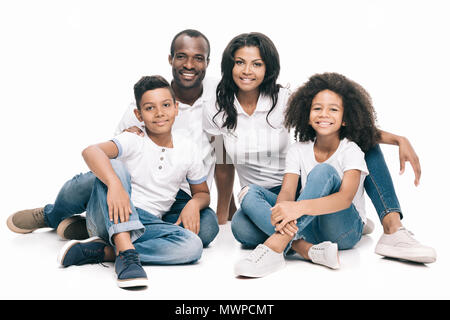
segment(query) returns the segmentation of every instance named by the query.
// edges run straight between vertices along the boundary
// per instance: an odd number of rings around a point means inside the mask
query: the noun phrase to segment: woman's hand
[[[410,162],[414,172],[415,178],[414,183],[417,187],[419,185],[421,174],[421,168],[419,159],[411,144],[407,138],[403,137],[398,140],[399,151],[400,169],[400,174],[403,174],[405,169],[405,162]]]

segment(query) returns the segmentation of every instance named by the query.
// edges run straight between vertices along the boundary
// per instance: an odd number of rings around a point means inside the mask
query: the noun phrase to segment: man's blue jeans
[[[370,174],[366,178],[364,184],[365,189],[373,204],[381,222],[385,215],[391,212],[399,212],[402,218],[400,206],[396,196],[394,186],[383,155],[379,146],[377,145],[365,154],[365,158]],[[233,234],[237,241],[248,247],[254,247],[263,242],[274,232],[274,227],[270,223],[270,210],[262,212],[257,210],[254,200],[250,201],[246,206],[245,201],[248,195],[257,186],[251,185],[248,193],[244,198],[240,209],[234,214],[231,225]],[[272,207],[275,204],[277,196],[281,189],[280,185],[265,191],[271,191],[266,196],[269,203],[274,203],[268,206]],[[261,192],[261,187],[258,187],[258,192]],[[262,217],[267,214],[269,217]]]

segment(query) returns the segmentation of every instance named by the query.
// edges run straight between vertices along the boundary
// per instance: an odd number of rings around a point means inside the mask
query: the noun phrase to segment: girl
[[[286,159],[286,168],[281,190],[271,211],[271,224],[275,226],[275,233],[259,246],[246,258],[235,264],[235,274],[252,277],[262,277],[284,266],[283,251],[287,253],[291,248],[307,260],[335,269],[339,268],[338,249],[350,249],[360,240],[366,219],[364,205],[364,180],[368,172],[363,152],[370,150],[380,140],[380,133],[375,125],[376,117],[370,97],[361,86],[341,75],[333,72],[312,76],[309,81],[297,90],[290,99],[286,113],[285,126],[294,128],[297,142],[290,146]],[[301,194],[297,199],[296,192],[300,176],[302,188]],[[271,210],[266,206],[260,210]],[[267,197],[266,201],[270,204],[271,199]]]

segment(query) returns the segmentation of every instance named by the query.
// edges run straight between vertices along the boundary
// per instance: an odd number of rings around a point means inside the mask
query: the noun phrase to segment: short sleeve
[[[350,170],[360,170],[363,176],[369,174],[365,160],[364,156],[365,156],[364,152],[361,150],[357,144],[353,142],[349,142],[346,146],[343,152],[342,157],[342,167],[344,172]]]
[[[118,154],[117,159],[124,159],[128,158],[133,155],[141,149],[142,143],[143,138],[135,134],[127,132],[124,132],[114,137],[111,141],[115,143],[119,151]]]
[[[215,117],[216,113],[217,115],[217,110],[216,106],[215,99],[214,100],[207,104],[203,110],[203,130],[207,133],[214,136],[217,136],[222,134],[221,129],[220,131],[219,121],[221,118],[220,114]]]
[[[187,180],[189,184],[201,184],[207,180],[207,172],[206,170],[198,148],[195,144],[191,143],[189,145],[189,151],[191,155],[191,159],[186,176],[186,180]]]
[[[134,113],[134,109],[136,109],[136,105],[133,101],[128,107],[121,119],[115,130],[114,134],[117,135],[121,134],[124,130],[134,126],[136,126],[140,128],[143,127],[143,122],[141,122],[137,119],[135,114]]]
[[[301,160],[299,152],[299,148],[298,141],[297,143],[291,144],[288,149],[286,156],[285,167],[285,174],[287,173],[291,173],[299,175],[301,174],[301,166],[300,162]]]

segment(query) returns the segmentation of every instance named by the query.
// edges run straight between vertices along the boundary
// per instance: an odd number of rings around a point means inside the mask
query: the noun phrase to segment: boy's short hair
[[[140,104],[142,97],[145,92],[149,90],[153,90],[161,88],[167,88],[170,92],[174,102],[176,101],[174,92],[168,81],[164,77],[157,75],[151,76],[143,76],[134,86],[134,93],[136,101],[136,106],[140,111]]]

